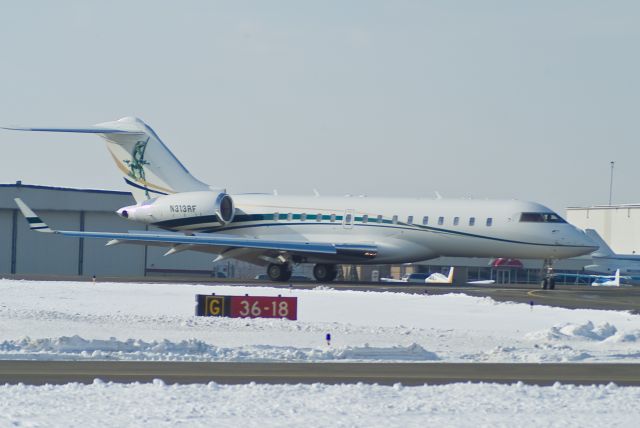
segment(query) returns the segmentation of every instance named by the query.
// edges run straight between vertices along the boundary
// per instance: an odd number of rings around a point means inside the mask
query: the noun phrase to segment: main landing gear
[[[288,281],[291,277],[292,273],[291,265],[288,263],[276,264],[278,263],[271,263],[267,268],[267,273],[270,280],[280,282],[284,282]]]
[[[316,280],[320,282],[330,282],[334,280],[337,276],[337,269],[335,265],[325,264],[316,264],[313,270],[313,274]]]
[[[272,263],[267,266],[267,275],[271,281],[280,282],[286,282],[292,277],[292,268],[290,262],[284,263]],[[313,274],[316,280],[320,282],[331,282],[336,278],[338,273],[336,265],[328,264],[316,264],[313,270]]]
[[[543,278],[541,282],[541,289],[546,290],[546,289],[553,290],[555,289],[555,277],[553,273],[553,266],[552,268],[553,261],[550,259],[545,259],[543,266],[542,271]]]

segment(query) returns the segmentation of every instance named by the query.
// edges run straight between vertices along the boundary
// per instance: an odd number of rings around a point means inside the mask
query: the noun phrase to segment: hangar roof
[[[82,189],[23,184],[19,181],[12,184],[0,184],[0,209],[18,209],[13,198],[20,197],[34,210],[65,210],[84,211],[106,211],[111,212],[121,207],[136,203],[129,192],[91,189]]]

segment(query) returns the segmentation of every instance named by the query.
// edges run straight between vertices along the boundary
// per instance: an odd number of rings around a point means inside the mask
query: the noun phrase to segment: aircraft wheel
[[[541,289],[546,290],[548,287],[548,282],[547,278],[544,278],[541,282]]]
[[[548,279],[548,287],[550,290],[554,290],[555,288],[555,279],[556,278],[552,277]]]
[[[313,270],[313,274],[315,279],[320,282],[328,282],[332,281],[336,278],[337,274],[337,270],[335,265],[325,264],[316,264]]]
[[[279,264],[273,263],[268,266],[267,271],[270,280],[278,282],[283,282],[289,280],[292,274],[291,270],[288,264]]]

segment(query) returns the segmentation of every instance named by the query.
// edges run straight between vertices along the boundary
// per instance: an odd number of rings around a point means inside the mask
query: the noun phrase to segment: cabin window
[[[392,222],[393,224],[397,224],[398,220],[398,216],[396,215],[395,214],[392,218]]]
[[[318,213],[320,214],[317,214],[316,219],[317,222],[321,222],[322,218],[322,214]]]
[[[444,223],[444,217],[440,216],[438,219],[438,225],[443,225]]]
[[[470,217],[469,220],[469,226],[474,226],[475,224],[475,217]]]
[[[408,216],[407,223],[407,224],[412,225],[413,223],[413,218],[415,217],[411,216]]]
[[[486,226],[489,227],[491,227],[493,223],[493,219],[491,218],[487,218],[486,222]]]
[[[331,214],[330,218],[330,222],[335,222],[336,220],[336,214]]]
[[[382,215],[378,215],[377,218],[377,222],[379,223],[383,223],[383,217]]]
[[[288,221],[292,221],[293,219],[293,213],[288,213],[287,215],[287,219]]]
[[[461,218],[457,217],[454,217],[453,221],[453,225],[455,226],[459,225],[459,219]]]
[[[429,218],[428,216],[424,216],[422,222],[423,225],[428,225]]]
[[[278,214],[277,212],[273,214],[273,219],[274,221],[278,221],[279,219],[279,212]]]
[[[300,220],[302,221],[306,221],[307,215],[306,213],[302,213],[300,216]]]
[[[368,214],[367,216],[366,214],[362,216],[362,221],[363,223],[367,223],[368,221]]]

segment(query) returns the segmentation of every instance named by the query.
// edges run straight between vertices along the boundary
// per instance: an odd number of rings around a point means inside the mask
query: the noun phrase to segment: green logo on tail
[[[144,155],[149,138],[149,137],[144,141],[138,141],[135,145],[131,154],[131,160],[123,160],[129,167],[129,176],[137,181],[141,181],[146,184],[144,166],[150,164],[144,159]],[[145,194],[149,199],[149,192],[145,187]]]

